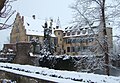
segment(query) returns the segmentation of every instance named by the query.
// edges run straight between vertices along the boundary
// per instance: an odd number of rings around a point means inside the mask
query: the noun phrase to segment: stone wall
[[[9,50],[7,49],[12,49],[15,53],[16,51],[16,43],[12,43],[8,44],[4,44],[3,51],[6,52]]]
[[[17,52],[16,53],[16,57],[14,59],[13,63],[25,65],[26,64],[30,64],[31,65],[32,64],[31,59],[30,55],[29,57],[30,45],[32,44],[25,42],[21,42],[16,44],[16,48]]]
[[[41,79],[34,78],[26,76],[16,74],[8,72],[2,71],[0,71],[0,79],[10,79],[8,80],[16,81],[16,83],[56,83],[54,82]]]

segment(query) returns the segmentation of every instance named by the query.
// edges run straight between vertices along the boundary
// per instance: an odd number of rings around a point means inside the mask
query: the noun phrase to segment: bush
[[[39,62],[39,66],[44,67],[46,67],[59,70],[69,70],[70,71],[75,70],[75,66],[74,68],[76,60],[72,57],[71,56],[63,55],[61,56],[46,56],[40,57]]]

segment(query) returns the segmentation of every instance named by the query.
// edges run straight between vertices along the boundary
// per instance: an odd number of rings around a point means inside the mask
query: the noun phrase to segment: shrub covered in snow
[[[75,64],[75,59],[74,58],[70,56],[66,56],[65,54],[65,56],[63,55],[61,56],[44,56],[40,57],[39,62],[39,66],[51,68],[55,69],[66,70],[75,70],[75,66],[74,68]]]
[[[104,62],[104,58],[102,57],[90,56],[92,57],[82,56],[72,56],[66,55],[56,56],[51,55],[47,56],[41,56],[39,59],[39,66],[44,67],[55,69],[60,70],[76,71],[88,72],[95,73],[104,74],[104,64],[105,66]],[[120,69],[119,68],[115,69],[117,68],[112,66],[114,66],[113,64],[115,63],[115,62],[111,64],[113,65],[108,66],[111,68],[109,69],[113,69],[111,71],[111,75],[115,75],[116,74],[112,74],[113,71],[117,71],[119,70],[120,72]]]

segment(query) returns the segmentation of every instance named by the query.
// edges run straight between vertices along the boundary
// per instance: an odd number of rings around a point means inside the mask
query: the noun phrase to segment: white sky
[[[52,20],[56,20],[59,16],[61,23],[61,25],[65,25],[69,23],[71,21],[72,17],[72,9],[69,8],[69,4],[70,6],[74,0],[19,0],[17,1],[12,4],[13,8],[13,10],[15,10],[21,13],[21,15],[27,16],[31,16],[35,14],[37,18],[39,18],[43,20],[47,18],[49,19],[50,17],[54,19]]]

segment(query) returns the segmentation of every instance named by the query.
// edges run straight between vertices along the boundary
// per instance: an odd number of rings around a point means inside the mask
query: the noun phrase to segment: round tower
[[[56,50],[57,54],[63,54],[63,30],[61,28],[59,18],[58,18],[56,22],[56,26],[54,30],[54,33],[57,38]]]

